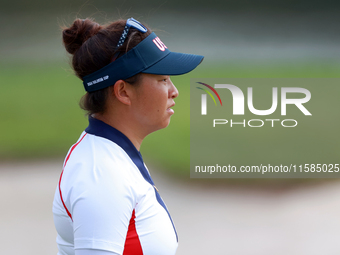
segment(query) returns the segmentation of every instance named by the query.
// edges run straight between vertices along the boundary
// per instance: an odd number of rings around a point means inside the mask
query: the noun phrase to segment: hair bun
[[[94,35],[98,33],[98,32],[102,27],[97,23],[92,20],[88,19],[76,19],[72,25],[71,27],[63,29],[62,33],[63,37],[63,42],[66,49],[70,54],[74,54],[82,45],[85,41]]]

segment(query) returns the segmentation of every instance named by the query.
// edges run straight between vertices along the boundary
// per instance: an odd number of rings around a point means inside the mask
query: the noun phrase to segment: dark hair
[[[123,45],[117,49],[116,48],[117,44],[126,24],[126,20],[118,20],[112,23],[102,26],[90,19],[76,19],[69,28],[63,28],[62,32],[64,45],[67,51],[68,52],[73,55],[72,60],[72,65],[76,75],[81,79],[85,76],[90,74],[102,68],[110,63],[114,55],[119,52],[118,57],[130,50],[147,37],[151,33],[150,29],[145,33],[141,33],[136,29],[130,28],[127,38]],[[93,92],[87,92],[82,98],[80,102],[81,108],[87,111],[90,115],[94,113],[103,113],[106,109],[106,102],[109,92],[109,87]],[[125,80],[131,84],[138,83],[141,74],[138,74]]]

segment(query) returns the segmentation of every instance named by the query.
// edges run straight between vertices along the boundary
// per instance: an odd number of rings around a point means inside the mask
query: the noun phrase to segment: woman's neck
[[[135,124],[131,123],[128,122],[130,122],[128,118],[124,118],[112,115],[113,114],[107,115],[109,114],[98,114],[98,113],[91,116],[95,118],[102,121],[118,130],[122,133],[131,141],[138,151],[140,151],[140,149],[142,142],[145,137],[138,132],[138,128],[136,131],[135,129],[137,128]],[[118,120],[120,121],[115,121]]]

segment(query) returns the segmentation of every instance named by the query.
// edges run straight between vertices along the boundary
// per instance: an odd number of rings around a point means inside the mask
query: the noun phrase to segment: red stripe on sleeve
[[[123,255],[143,255],[143,253],[140,241],[136,230],[135,221],[135,210],[133,210],[129,225],[125,243]]]
[[[83,139],[86,135],[88,133],[85,133],[82,137],[77,143],[72,146],[70,151],[66,158],[63,168],[63,169],[60,176],[59,183],[59,192],[62,203],[68,215],[71,219],[73,221],[71,213],[70,213],[65,204],[62,196],[61,188],[60,188],[63,172],[68,160],[69,160],[71,154],[76,147]]]

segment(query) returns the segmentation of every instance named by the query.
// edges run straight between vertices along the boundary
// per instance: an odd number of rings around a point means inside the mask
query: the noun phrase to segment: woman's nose
[[[169,93],[170,98],[174,98],[173,99],[177,97],[179,93],[177,89],[174,84],[173,84],[171,80],[170,79],[171,85]]]

